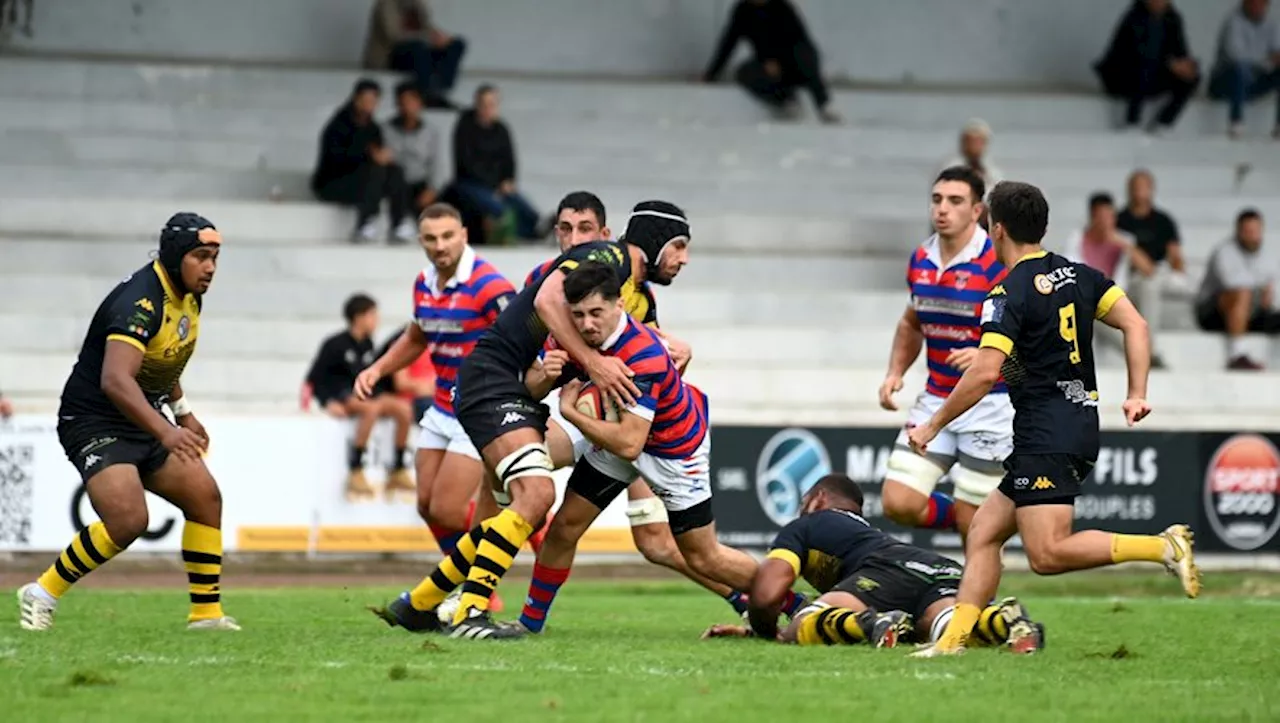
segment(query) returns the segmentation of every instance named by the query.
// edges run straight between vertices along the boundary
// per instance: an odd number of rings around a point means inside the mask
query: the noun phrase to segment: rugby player
[[[651,487],[666,509],[670,530],[684,559],[696,573],[734,589],[746,589],[757,565],[748,555],[717,542],[711,506],[710,457],[711,442],[705,394],[684,382],[661,337],[623,310],[619,281],[611,269],[601,264],[587,263],[570,272],[563,285],[577,331],[585,342],[602,353],[622,359],[634,374],[633,381],[641,392],[634,404],[619,407],[618,422],[607,421],[584,413],[576,407],[582,385],[578,378],[567,382],[560,391],[560,413],[594,445],[575,466],[568,487],[594,506],[595,514],[639,476]],[[539,558],[543,562],[549,550],[564,548],[570,564],[578,537],[586,528],[558,525],[558,514]],[[534,397],[543,398],[557,381],[548,374],[532,375],[526,380]],[[578,377],[577,369],[565,368],[564,377]],[[528,605],[520,623],[528,628]],[[546,591],[553,598],[559,583]],[[539,589],[536,577],[531,595]],[[541,623],[545,616],[538,616],[533,623]]]
[[[981,302],[1005,274],[986,231],[977,223],[983,212],[984,183],[982,177],[969,168],[958,166],[942,170],[932,189],[931,212],[936,233],[912,253],[906,277],[912,298],[897,326],[888,370],[879,392],[881,406],[888,411],[898,408],[892,396],[903,387],[903,376],[918,356],[923,342],[927,349],[928,382],[908,415],[908,427],[923,423],[941,406],[978,353]],[[1003,460],[1012,449],[1012,409],[1004,383],[998,381],[973,409],[949,424],[923,456],[911,450],[904,427],[888,460],[882,499],[886,516],[902,525],[938,529],[957,529],[963,536],[977,507],[1001,481]],[[934,488],[948,472],[954,485],[954,498]]]
[[[441,629],[435,610],[455,587],[463,585],[460,603],[449,630],[454,637],[485,639],[513,638],[525,634],[521,627],[495,624],[487,609],[488,600],[518,551],[549,512],[557,496],[551,474],[553,465],[545,440],[547,407],[531,396],[523,377],[537,359],[550,333],[610,401],[630,407],[640,393],[623,361],[590,348],[577,333],[564,296],[564,276],[585,261],[596,261],[611,267],[623,283],[622,294],[625,306],[645,279],[632,279],[631,245],[648,261],[644,269],[647,278],[675,276],[688,257],[685,247],[659,247],[657,236],[636,238],[629,243],[597,242],[578,245],[559,257],[551,273],[516,296],[463,362],[456,385],[455,416],[483,457],[496,498],[505,510],[471,530],[448,557],[414,589],[374,612],[390,624],[418,631]]]
[[[1005,478],[974,515],[966,543],[966,567],[959,589],[956,609],[941,639],[914,655],[926,657],[961,654],[985,603],[996,592],[1001,574],[1000,548],[1007,539],[1019,533],[1033,572],[1049,575],[1137,560],[1161,564],[1180,579],[1185,594],[1192,599],[1200,592],[1200,574],[1194,562],[1192,534],[1187,526],[1176,523],[1157,535],[1127,535],[1094,530],[1072,532],[1074,502],[1099,453],[1098,393],[1092,340],[1095,318],[1122,331],[1128,371],[1128,395],[1122,406],[1127,424],[1133,426],[1151,412],[1146,396],[1151,354],[1147,324],[1121,289],[1094,269],[1042,250],[1041,242],[1047,226],[1049,207],[1039,188],[1025,183],[1003,182],[993,189],[988,199],[993,241],[1009,271],[1002,284],[993,289],[983,305],[980,351],[947,400],[929,420],[909,431],[911,447],[923,455],[941,430],[984,397],[1001,374],[1009,384],[1014,410],[1014,450],[1005,463]]]
[[[84,528],[39,579],[18,590],[21,627],[32,631],[51,628],[58,603],[74,583],[126,549],[149,525],[145,491],[159,495],[183,511],[182,559],[188,576],[190,599],[188,629],[240,630],[235,620],[224,615],[219,594],[222,562],[221,495],[217,485],[202,459],[209,446],[208,433],[195,416],[181,385],[181,375],[194,351],[199,332],[202,300],[214,276],[222,240],[212,222],[192,212],[172,215],[160,232],[158,258],[126,278],[108,294],[93,316],[78,358],[62,392],[58,418],[58,441],[82,477],[88,497],[101,520]],[[176,427],[161,412],[167,405],[177,421]]]
[[[861,518],[863,495],[858,485],[845,475],[831,474],[819,480],[803,497],[801,516],[781,529],[753,582],[750,598],[750,628],[730,625],[713,625],[703,637],[737,637],[757,635],[763,639],[804,645],[869,643],[877,647],[892,647],[903,638],[920,641],[935,641],[952,615],[962,566],[933,552],[899,542]],[[977,640],[988,645],[1006,645],[1020,653],[1032,652],[1043,645],[1043,626],[1030,620],[1024,607],[1009,597],[997,605],[985,606],[976,624]],[[807,579],[822,595],[791,618],[791,623],[779,636],[777,628],[778,611],[786,595],[799,576]]]
[[[356,378],[355,393],[360,400],[370,396],[380,380],[407,366],[429,348],[437,382],[433,403],[421,420],[415,462],[417,481],[417,509],[446,557],[471,526],[472,502],[485,474],[480,455],[456,419],[454,411],[454,390],[458,369],[483,332],[490,327],[515,295],[514,289],[496,268],[477,255],[470,245],[459,211],[451,205],[439,203],[424,208],[419,221],[419,241],[430,262],[416,278],[413,294],[414,321],[386,353]],[[496,514],[496,509],[482,510],[482,518]]]

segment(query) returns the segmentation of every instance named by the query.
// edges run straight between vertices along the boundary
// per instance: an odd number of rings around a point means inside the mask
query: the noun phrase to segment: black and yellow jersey
[[[782,528],[775,539],[766,557],[786,561],[792,566],[798,576],[802,577],[821,593],[827,592],[862,566],[867,557],[878,551],[901,544],[886,533],[872,526],[858,514],[844,510],[828,509],[801,516]]]
[[[625,311],[638,321],[653,328],[658,328],[657,304],[650,285],[647,281],[637,283],[633,274],[626,281],[623,285],[622,295],[625,300]],[[528,288],[535,285],[544,278],[561,258],[557,257],[544,262],[530,272],[526,278],[524,287]]]
[[[543,283],[554,272],[567,273],[587,261],[602,263],[614,269],[622,285],[622,298],[625,309],[642,308],[643,304],[635,298],[643,293],[637,287],[631,274],[631,260],[624,242],[616,241],[602,241],[583,244],[571,248],[553,261],[544,276],[525,288],[510,301],[494,323],[479,340],[468,358],[488,366],[506,370],[515,376],[522,374],[538,357],[548,336],[548,330],[535,308],[534,301]]]
[[[149,402],[157,408],[166,402],[194,351],[199,332],[200,297],[189,293],[179,298],[164,268],[157,261],[140,269],[115,287],[100,305],[91,321],[78,358],[62,392],[59,416],[66,418],[87,415],[124,419],[123,415],[101,390],[101,376],[107,342],[113,340],[125,342],[141,350],[144,355],[136,380]]]
[[[1039,252],[1023,258],[1011,268],[1001,284],[994,287],[983,304],[981,347],[996,348],[1008,355],[1002,367],[1014,410],[1014,450],[1020,453],[1069,453],[1095,461],[1099,447],[1098,397],[1093,346],[1093,320],[1105,317],[1125,292],[1096,270],[1053,253]]]

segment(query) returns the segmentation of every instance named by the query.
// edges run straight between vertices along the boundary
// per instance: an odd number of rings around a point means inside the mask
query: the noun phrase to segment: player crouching
[[[802,500],[802,515],[781,529],[751,586],[749,616],[751,626],[713,625],[703,637],[756,637],[801,645],[868,644],[878,647],[894,647],[903,640],[926,642],[938,639],[953,614],[962,566],[946,557],[899,541],[872,526],[860,515],[864,498],[858,485],[845,475],[831,474],[818,481]],[[1013,597],[984,608],[978,618],[975,640],[986,645],[1007,645],[1013,652],[1029,653],[1043,646],[1043,626],[1031,620],[1023,606]],[[789,626],[779,634],[777,624],[779,612],[797,577],[805,577],[822,595],[794,616]]]
[[[78,359],[62,392],[57,435],[68,457],[81,474],[90,501],[102,520],[82,529],[46,572],[18,591],[21,628],[41,631],[51,627],[58,602],[74,583],[126,549],[148,526],[145,490],[156,494],[182,510],[186,519],[182,539],[182,555],[190,585],[189,629],[240,630],[235,620],[224,615],[219,597],[222,560],[221,495],[202,458],[208,447],[208,436],[183,393],[179,378],[196,348],[202,299],[215,273],[222,238],[211,222],[195,214],[179,213],[170,218],[160,234],[158,259],[125,279],[105,298],[92,319]],[[175,427],[159,410],[167,403],[178,422]]]

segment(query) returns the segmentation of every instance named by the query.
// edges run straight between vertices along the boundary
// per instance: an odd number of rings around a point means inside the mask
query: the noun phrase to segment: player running
[[[879,393],[882,408],[897,410],[893,395],[903,387],[903,376],[918,356],[923,342],[927,349],[928,383],[909,413],[907,428],[923,423],[944,403],[963,371],[970,366],[978,351],[981,302],[1005,273],[987,233],[978,223],[983,211],[984,183],[980,175],[965,167],[951,167],[941,172],[932,188],[931,211],[936,233],[911,255],[907,277],[912,300],[897,325],[889,367]],[[900,434],[888,461],[882,499],[886,516],[902,525],[938,529],[957,529],[964,535],[976,509],[1001,480],[1003,460],[1012,449],[1012,409],[1004,383],[998,381],[973,409],[955,420],[942,432],[926,454],[918,454],[910,449],[905,428]],[[934,488],[948,471],[955,487],[954,499]]]
[[[1001,573],[1000,548],[1006,540],[1019,533],[1033,572],[1055,574],[1131,561],[1158,562],[1179,577],[1185,594],[1192,599],[1200,593],[1200,576],[1193,557],[1192,534],[1186,525],[1173,525],[1158,535],[1130,535],[1091,530],[1072,533],[1074,502],[1099,453],[1098,397],[1093,349],[1093,326],[1095,318],[1123,332],[1129,384],[1123,411],[1130,427],[1151,413],[1146,397],[1150,355],[1148,325],[1121,289],[1094,269],[1040,249],[1050,210],[1040,190],[1030,184],[1003,182],[989,196],[991,233],[1000,256],[1010,269],[1002,284],[992,290],[983,305],[981,349],[946,402],[928,421],[909,431],[910,445],[922,455],[941,430],[984,397],[1001,374],[1008,381],[1015,411],[1013,452],[1006,461],[1004,480],[975,514],[966,543],[966,569],[959,589],[957,609],[940,640],[914,655],[926,657],[961,654],[984,604],[997,590]]]
[[[731,625],[714,625],[702,637],[754,637],[804,645],[868,643],[877,647],[893,647],[904,638],[922,641],[936,640],[952,615],[962,569],[959,563],[932,552],[899,542],[861,518],[863,495],[858,485],[845,475],[831,474],[819,480],[802,498],[802,513],[780,531],[753,582],[750,599],[751,628]],[[987,645],[1008,645],[1014,652],[1027,653],[1043,647],[1043,626],[1030,620],[1025,609],[1013,597],[983,609],[977,623],[978,640]],[[818,599],[797,613],[780,636],[777,629],[778,612],[785,598],[800,576],[822,593]]]
[[[81,475],[90,501],[101,519],[83,529],[38,580],[19,589],[20,627],[30,630],[50,629],[59,601],[77,581],[125,550],[148,526],[145,490],[157,494],[183,511],[182,557],[189,581],[190,604],[187,629],[240,630],[235,620],[224,615],[219,594],[222,562],[221,492],[202,459],[210,438],[183,393],[180,378],[196,347],[203,298],[214,276],[222,240],[212,222],[191,212],[172,215],[160,232],[158,259],[132,274],[110,292],[93,316],[78,358],[60,397],[58,435],[62,447]],[[166,404],[177,421],[176,427],[160,411]]]
[[[478,342],[459,370],[455,399],[456,417],[482,456],[497,500],[506,509],[471,530],[428,578],[383,609],[374,611],[390,624],[420,631],[440,629],[435,610],[454,588],[463,585],[460,604],[449,629],[454,637],[497,639],[523,636],[523,628],[495,624],[487,610],[488,600],[520,548],[547,515],[555,501],[555,487],[551,475],[553,466],[545,440],[547,408],[531,396],[523,375],[536,360],[549,334],[553,335],[608,398],[630,407],[639,393],[624,362],[590,348],[576,332],[564,295],[564,275],[586,261],[596,261],[613,268],[623,284],[624,305],[637,291],[632,275],[629,244],[597,242],[577,246],[560,256],[550,274],[518,294]],[[646,246],[647,240],[634,241],[648,260],[646,275],[658,274],[661,248]],[[687,257],[687,250],[668,250],[661,262],[677,273]]]
[[[619,406],[617,422],[582,413],[577,404],[582,387],[576,368],[565,368],[565,377],[554,379],[547,373],[533,374],[526,380],[534,397],[544,397],[558,381],[573,378],[561,390],[559,407],[566,420],[584,434],[594,445],[575,466],[568,487],[594,506],[597,513],[639,475],[662,501],[679,551],[695,573],[735,589],[746,589],[757,565],[748,555],[718,543],[711,507],[710,458],[711,440],[705,394],[685,382],[658,334],[624,311],[617,275],[606,265],[587,263],[570,273],[563,285],[577,331],[589,346],[626,363],[640,392],[634,404]],[[569,563],[579,537],[583,529],[558,525],[558,514],[539,557],[543,561],[549,551],[565,547]],[[544,614],[563,581],[535,581],[530,594],[545,594]],[[520,622],[527,628],[528,609]]]
[[[470,246],[460,213],[451,205],[440,203],[425,208],[419,222],[419,241],[431,263],[418,275],[414,287],[414,321],[385,354],[357,377],[355,389],[359,399],[370,395],[380,379],[405,368],[429,348],[437,380],[433,404],[421,420],[415,460],[418,510],[446,557],[470,528],[475,506],[471,505],[485,473],[479,454],[459,423],[454,413],[454,390],[458,369],[485,330],[489,328],[515,295],[514,289],[496,268],[478,256]],[[480,495],[492,509],[482,509],[482,519],[497,513],[489,495]]]

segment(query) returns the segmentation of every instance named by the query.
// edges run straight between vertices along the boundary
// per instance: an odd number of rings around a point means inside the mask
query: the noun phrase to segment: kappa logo
[[[859,577],[855,584],[860,590],[867,591],[872,591],[880,586],[878,582],[869,578],[863,577]]]
[[[134,304],[138,307],[153,314],[155,310],[153,304],[149,298],[141,298]]]
[[[91,468],[98,464],[102,459],[99,455],[95,454],[90,454],[85,458],[84,465],[86,469]]]
[[[1054,483],[1048,478],[1044,476],[1038,476],[1031,486],[1031,490],[1048,490],[1055,489]]]
[[[480,578],[480,582],[486,585],[491,588],[496,588],[500,581],[495,576],[491,575],[486,575]]]
[[[509,412],[503,416],[500,426],[505,426],[526,420],[525,415],[515,412]]]

